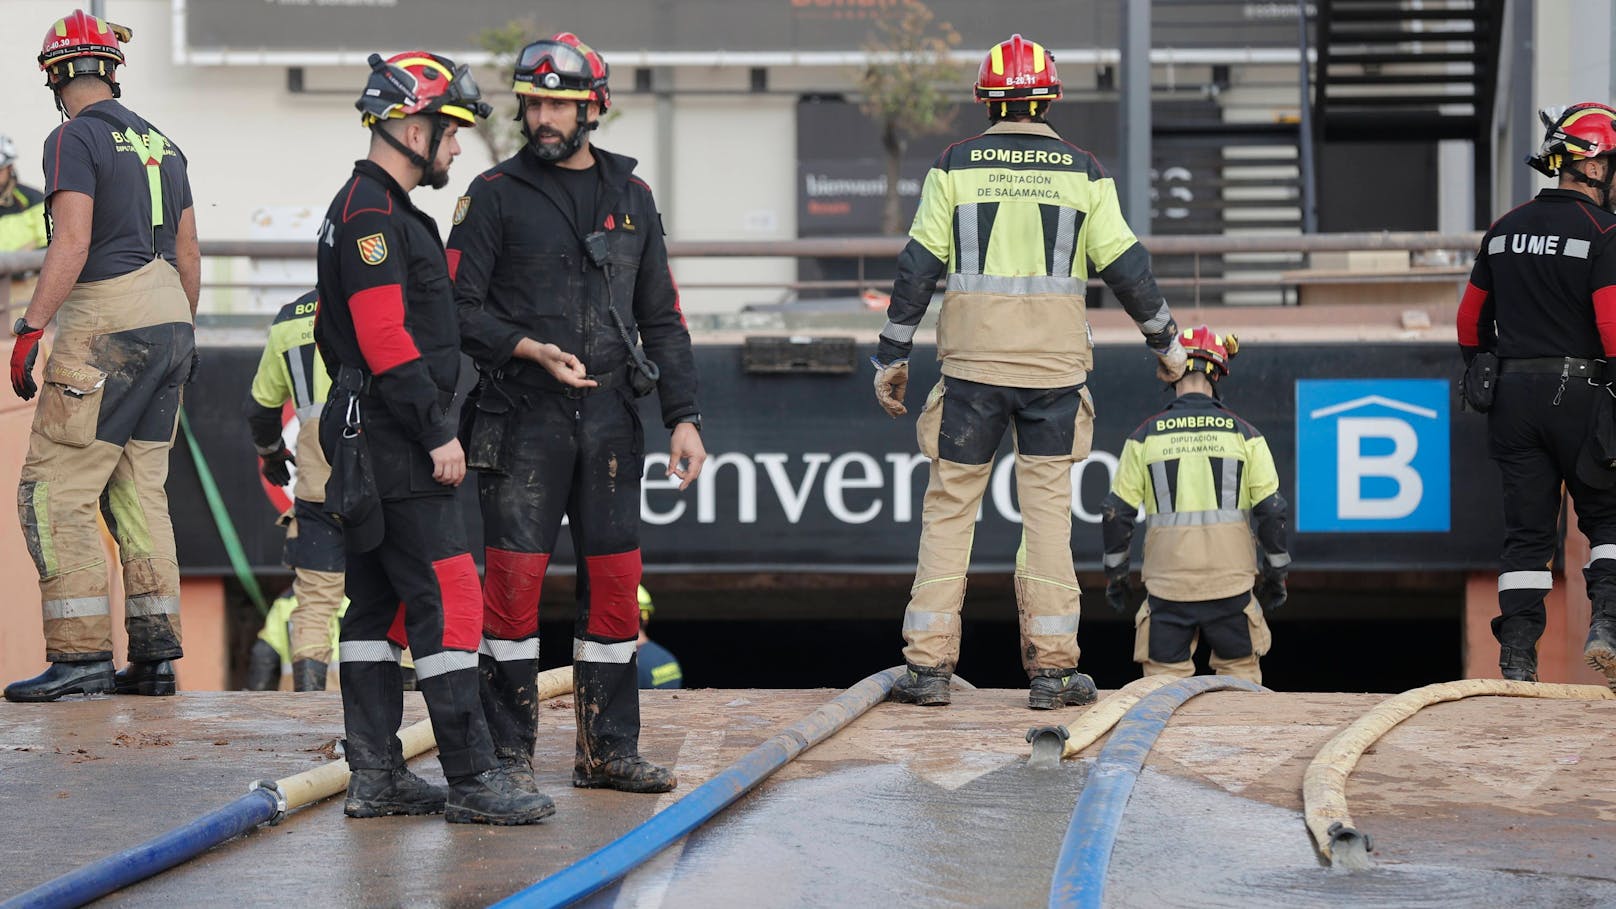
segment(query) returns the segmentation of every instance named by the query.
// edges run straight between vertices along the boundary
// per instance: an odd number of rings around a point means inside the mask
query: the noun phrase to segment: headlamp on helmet
[[[533,42],[521,50],[514,68],[512,91],[520,97],[550,97],[583,102],[596,101],[604,113],[610,108],[609,67],[600,55],[571,32],[561,32],[547,39]]]

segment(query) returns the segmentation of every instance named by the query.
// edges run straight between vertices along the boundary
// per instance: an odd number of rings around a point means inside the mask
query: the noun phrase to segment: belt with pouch
[[[1543,358],[1500,358],[1499,363],[1499,373],[1558,375],[1595,379],[1602,376],[1605,363],[1601,360],[1569,357],[1547,357]]]
[[[563,384],[541,366],[526,362],[508,362],[505,366],[489,372],[495,382],[519,390],[560,394],[568,398],[581,398],[627,384],[630,366],[625,364],[603,374],[590,374],[586,377],[599,383],[591,387],[575,387]]]

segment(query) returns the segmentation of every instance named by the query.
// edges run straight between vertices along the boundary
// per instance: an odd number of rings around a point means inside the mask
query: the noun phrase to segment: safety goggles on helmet
[[[467,64],[455,65],[446,58],[424,53],[404,53],[384,61],[377,53],[370,56],[371,73],[363,93],[354,106],[362,112],[365,125],[369,126],[380,120],[401,118],[416,114],[440,114],[474,126],[477,117],[486,118],[492,114],[492,106],[481,100],[481,92]]]
[[[568,32],[534,42],[525,47],[518,56],[513,75],[513,92],[519,95],[551,97],[582,101],[598,101],[604,110],[609,107],[609,68],[601,56]]]
[[[1548,177],[1556,177],[1568,162],[1616,153],[1616,109],[1600,103],[1586,102],[1565,107],[1548,108],[1538,112],[1546,131],[1543,141],[1536,153],[1525,160],[1528,165]]]

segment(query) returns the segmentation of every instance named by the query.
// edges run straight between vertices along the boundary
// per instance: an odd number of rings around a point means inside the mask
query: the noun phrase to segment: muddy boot
[[[270,691],[278,689],[282,664],[280,655],[271,645],[261,639],[256,639],[250,649],[246,680],[246,689],[252,691]]]
[[[501,768],[493,768],[472,776],[451,779],[444,819],[450,823],[481,823],[505,826],[534,824],[555,813],[555,805],[549,797],[537,792],[522,792]]]
[[[356,818],[371,818],[398,815],[427,815],[445,812],[446,794],[444,790],[420,778],[403,766],[390,769],[354,769],[350,777],[344,809],[345,816]]]
[[[523,793],[537,794],[539,791],[533,775],[531,754],[525,754],[518,750],[502,748],[496,748],[495,753],[501,768],[513,786]]]
[[[896,681],[889,696],[892,701],[923,706],[941,706],[951,704],[949,684],[950,673],[938,669],[909,665],[905,674]]]
[[[1029,709],[1046,710],[1061,706],[1081,706],[1094,703],[1097,697],[1097,690],[1091,677],[1075,670],[1038,670],[1040,674],[1031,679],[1028,701]]]
[[[1516,681],[1537,682],[1537,652],[1535,647],[1500,645],[1500,671],[1503,679]]]
[[[4,690],[4,699],[14,702],[44,702],[53,701],[65,695],[78,694],[86,695],[112,692],[114,685],[113,663],[104,660],[80,662],[52,662],[44,672],[37,676],[10,684]]]
[[[1589,665],[1604,674],[1611,689],[1616,692],[1616,609],[1595,603],[1595,613],[1592,620],[1584,654]]]
[[[677,786],[677,776],[669,769],[652,764],[638,755],[607,760],[591,768],[576,764],[573,775],[573,786],[577,788],[608,788],[626,792],[641,793],[661,793],[670,791]]]
[[[292,675],[294,690],[299,692],[316,691],[322,691],[326,689],[328,667],[325,662],[312,659],[295,660],[292,665]]]
[[[123,670],[118,671],[115,675],[115,689],[117,694],[152,696],[173,696],[176,692],[176,678],[172,662],[168,660],[133,661]]]

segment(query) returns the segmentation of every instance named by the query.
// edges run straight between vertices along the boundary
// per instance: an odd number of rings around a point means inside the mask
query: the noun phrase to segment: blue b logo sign
[[[1427,379],[1355,380],[1298,380],[1296,384],[1297,450],[1297,529],[1304,532],[1448,531],[1450,522],[1448,381]]]

